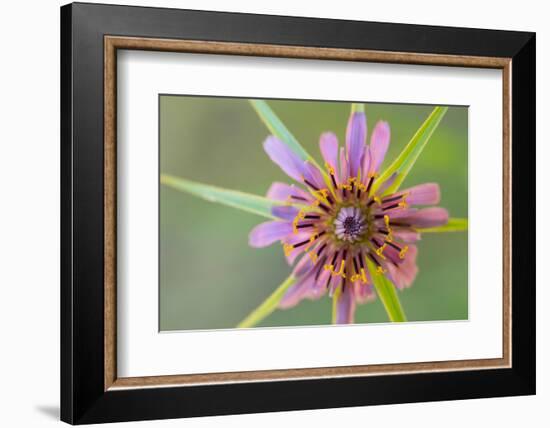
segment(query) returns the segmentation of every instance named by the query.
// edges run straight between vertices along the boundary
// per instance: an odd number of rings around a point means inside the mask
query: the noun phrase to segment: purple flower
[[[448,220],[448,211],[440,207],[418,208],[418,206],[438,204],[440,199],[439,185],[434,183],[421,184],[392,194],[386,193],[397,176],[393,175],[383,182],[377,182],[380,168],[390,143],[390,128],[387,122],[377,122],[367,145],[367,121],[364,113],[355,111],[350,116],[347,128],[345,147],[339,147],[337,136],[329,132],[320,136],[320,150],[325,162],[326,171],[322,171],[308,161],[304,161],[286,145],[274,136],[267,137],[264,147],[271,160],[300,185],[274,182],[267,193],[268,198],[294,204],[276,206],[271,213],[279,219],[257,225],[250,233],[249,242],[252,247],[264,247],[280,241],[283,245],[285,256],[290,264],[294,264],[293,275],[296,279],[279,303],[279,308],[289,308],[296,305],[303,299],[318,299],[326,293],[337,299],[336,323],[353,323],[356,304],[367,302],[375,298],[372,275],[383,275],[399,289],[411,286],[418,271],[416,263],[417,249],[414,243],[420,239],[419,229],[445,225]]]

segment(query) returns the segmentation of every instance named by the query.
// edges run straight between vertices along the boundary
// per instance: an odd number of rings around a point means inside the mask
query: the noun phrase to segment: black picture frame
[[[259,15],[75,3],[61,7],[61,420],[77,424],[338,407],[535,394],[535,169],[535,33]],[[501,57],[512,59],[512,202],[512,368],[354,377],[118,390],[104,390],[104,152],[103,148],[104,128],[104,39],[106,35],[356,49],[433,54]]]

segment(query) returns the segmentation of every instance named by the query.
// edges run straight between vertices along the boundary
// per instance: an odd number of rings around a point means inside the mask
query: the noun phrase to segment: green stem
[[[447,224],[442,226],[429,228],[419,228],[418,231],[422,233],[430,233],[453,232],[457,232],[466,231],[468,228],[468,219],[464,218],[450,218],[447,223]]]
[[[164,185],[180,191],[184,192],[213,203],[218,203],[271,219],[278,220],[272,213],[273,206],[294,206],[300,209],[308,206],[300,204],[289,203],[285,201],[279,201],[256,195],[230,189],[226,189],[181,178],[165,174],[161,174],[160,182]]]
[[[397,191],[405,179],[425,147],[447,111],[449,107],[443,107],[437,106],[431,113],[406,146],[399,155],[385,171],[381,175],[376,181],[371,192],[376,193],[378,187],[395,173],[397,176],[392,185],[385,190],[383,194],[389,194]]]
[[[407,320],[403,308],[401,304],[394,285],[382,274],[377,273],[376,270],[370,261],[368,261],[369,270],[376,290],[389,318],[393,322],[406,322]]]
[[[340,297],[341,293],[341,289],[339,286],[334,293],[333,297],[332,298],[332,324],[336,324],[337,318],[338,304],[338,300]]]
[[[364,104],[362,103],[352,103],[351,108],[351,113],[362,112],[364,113],[365,109]]]
[[[250,328],[255,326],[274,311],[277,307],[280,301],[289,287],[293,284],[295,280],[294,276],[291,275],[265,300],[242,321],[237,326],[237,328]]]

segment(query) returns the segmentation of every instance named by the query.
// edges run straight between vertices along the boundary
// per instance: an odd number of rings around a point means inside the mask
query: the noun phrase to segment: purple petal
[[[311,232],[300,232],[296,234],[292,233],[283,239],[283,242],[290,245],[302,242],[310,239],[312,234]],[[294,263],[295,259],[304,251],[307,246],[307,244],[293,249],[288,255],[285,255],[287,262],[290,264]]]
[[[291,222],[281,221],[271,221],[269,222],[265,222],[258,225],[253,228],[249,235],[249,245],[257,248],[269,246],[275,242],[281,240],[289,235],[293,234],[293,227]]]
[[[367,131],[367,122],[365,112],[355,112],[350,115],[347,127],[346,134],[346,138],[347,158],[350,165],[350,176],[356,176],[360,166],[365,148]]]
[[[332,253],[325,249],[325,253],[330,255],[329,256],[323,257],[317,262],[321,269],[320,274],[319,274],[315,283],[315,288],[324,292],[326,290],[326,286],[328,279],[331,274],[329,270],[324,269],[324,265],[328,263],[332,257]]]
[[[275,206],[271,209],[271,213],[276,217],[287,220],[294,220],[297,215],[298,215],[299,211],[299,209],[293,206],[285,205],[277,205],[279,206]]]
[[[293,273],[294,277],[300,277],[308,274],[313,268],[315,266],[310,256],[306,254],[299,260],[299,261],[294,268]]]
[[[336,324],[348,324],[353,323],[354,319],[355,305],[355,301],[353,293],[349,283],[344,292],[339,294],[337,302],[336,315]]]
[[[296,306],[305,296],[309,290],[313,285],[313,279],[312,275],[308,275],[301,278],[293,285],[287,290],[285,294],[279,302],[279,307],[282,309],[287,309]]]
[[[273,182],[268,191],[266,195],[267,198],[282,201],[287,201],[290,196],[293,195],[304,196],[308,194],[300,189],[288,184],[280,182]]]
[[[397,173],[394,173],[380,185],[376,192],[378,195],[382,195],[395,181],[398,175]]]
[[[414,227],[423,228],[427,228],[441,226],[447,224],[449,215],[447,210],[443,208],[437,207],[432,207],[419,210],[414,214],[409,217],[403,218],[403,220],[409,223]]]
[[[371,156],[370,169],[370,173],[377,173],[385,157],[390,141],[390,128],[388,122],[379,121],[374,128],[371,138],[370,151]]]
[[[304,167],[306,172],[304,175],[307,180],[311,183],[315,185],[319,189],[327,188],[322,174],[316,166],[312,164],[308,161],[304,161]]]
[[[395,220],[399,219],[402,222],[408,222],[407,220],[408,218],[412,218],[419,210],[418,208],[406,208],[404,209],[398,209],[387,211],[386,213],[390,218],[391,220]]]
[[[361,304],[374,300],[376,296],[368,272],[367,271],[367,276],[369,279],[369,284],[365,284],[363,283],[357,282],[353,285],[354,289],[355,298],[357,302]]]
[[[393,234],[394,238],[405,243],[413,243],[418,241],[422,238],[421,237],[420,233],[417,232],[409,229],[394,228],[393,230]]]
[[[396,287],[400,289],[411,286],[418,272],[418,268],[416,263],[417,251],[416,246],[410,245],[403,261],[399,266],[395,266],[391,263],[386,263],[387,273],[388,278],[393,282]]]
[[[339,176],[337,170],[338,166],[338,140],[335,134],[330,132],[326,132],[321,135],[319,145],[320,143],[320,150],[324,160],[327,164],[331,166],[334,170],[335,177]]]
[[[293,185],[289,185],[285,183],[277,182],[273,182],[267,193],[267,198],[279,201],[287,202],[287,201],[307,204],[309,202],[313,200],[310,194],[300,189]],[[297,215],[299,210],[295,207],[287,205],[280,205],[272,207],[271,211],[274,216],[289,220],[293,220]],[[297,196],[305,199],[304,201],[300,200],[293,200],[289,198],[292,196]]]
[[[304,171],[303,161],[286,145],[274,136],[269,136],[264,143],[264,149],[272,161],[278,165],[286,174],[298,182],[302,182],[302,176],[304,175]]]
[[[310,286],[304,295],[304,297],[310,300],[316,300],[323,296],[326,292],[326,287],[319,287],[317,283],[315,281],[312,286]]]
[[[329,297],[332,298],[333,298],[335,291],[337,290],[341,283],[341,279],[339,276],[337,277],[331,275],[331,280],[329,288],[328,286],[329,293]]]
[[[346,158],[345,151],[344,147],[340,148],[340,182],[347,182],[349,177],[350,177],[349,172],[349,166]]]
[[[406,197],[406,202],[412,205],[431,205],[438,204],[440,200],[440,189],[438,183],[427,183],[418,185],[408,189],[404,190],[400,193],[408,194]]]
[[[404,258],[403,260],[400,256],[400,250],[398,250],[392,246],[388,245],[384,247],[384,249],[383,253],[385,257],[395,265],[399,265],[403,263],[404,263]]]
[[[364,152],[361,170],[361,182],[366,185],[368,182],[368,174],[370,166],[370,161],[371,157],[370,152],[370,148],[367,146],[365,146],[365,150]]]

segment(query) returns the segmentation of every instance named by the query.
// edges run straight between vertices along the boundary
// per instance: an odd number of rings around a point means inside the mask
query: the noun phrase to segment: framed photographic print
[[[535,171],[535,35],[531,33],[73,3],[61,8],[62,193],[61,386],[62,420],[75,424],[531,394],[535,394]]]

